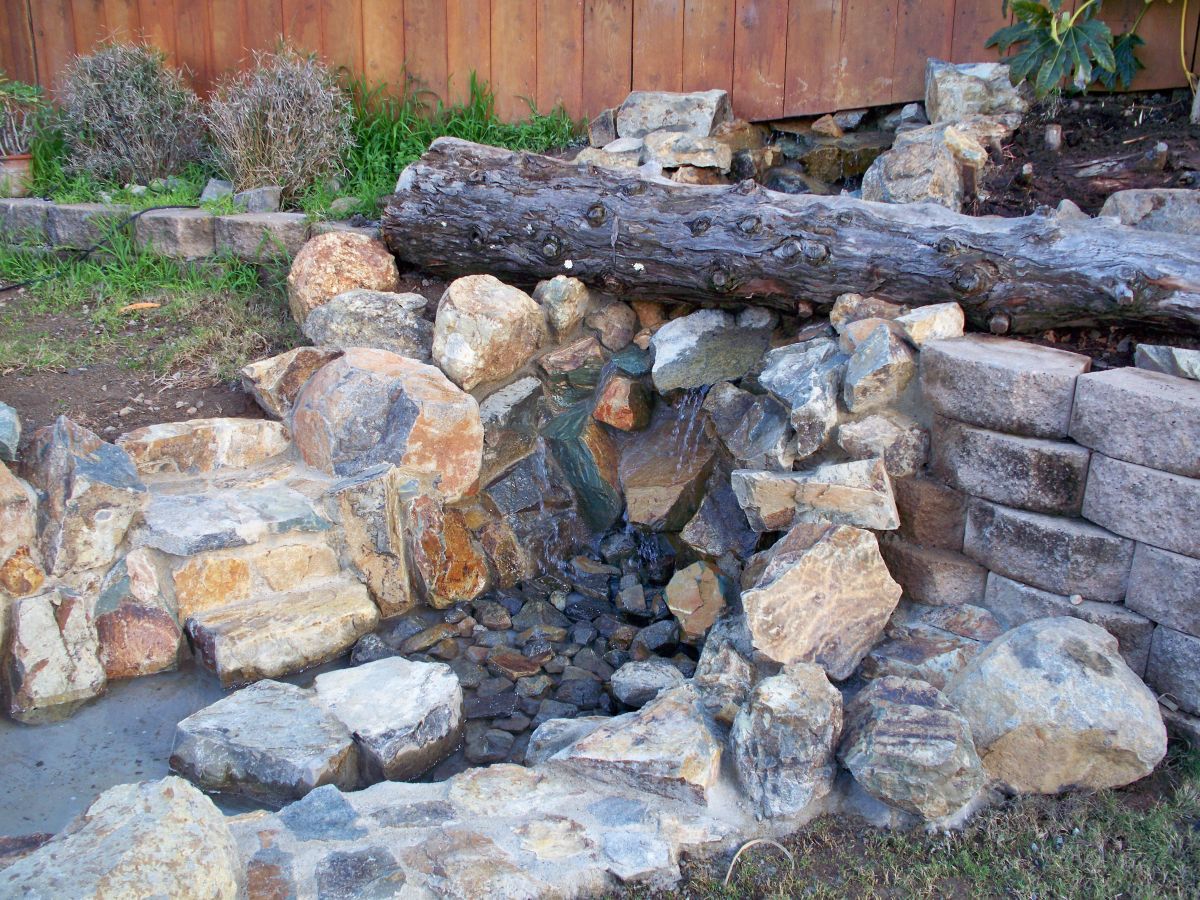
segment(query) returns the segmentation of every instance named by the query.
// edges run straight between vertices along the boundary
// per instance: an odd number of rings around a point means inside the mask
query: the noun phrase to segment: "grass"
[[[451,136],[512,149],[544,152],[571,144],[582,128],[560,107],[543,114],[530,104],[529,118],[513,124],[502,121],[495,111],[495,98],[488,85],[471,75],[469,97],[463,102],[449,105],[426,102],[421,91],[407,90],[399,97],[391,95],[384,84],[371,85],[359,77],[344,84],[352,99],[354,145],[343,160],[346,173],[338,186],[318,185],[303,193],[298,206],[315,219],[327,217],[332,202],[340,197],[353,197],[357,205],[351,210],[376,219],[378,198],[392,193],[400,170],[419,157],[438,136]],[[173,178],[170,189],[133,193],[122,185],[104,183],[88,175],[69,175],[64,168],[66,147],[52,120],[40,129],[31,146],[34,163],[34,193],[62,203],[107,202],[126,204],[135,210],[157,205],[196,205],[207,179],[220,173],[195,164]],[[228,199],[205,207],[218,214],[236,211]]]
[[[0,295],[7,302],[0,306],[0,371],[34,372],[106,362],[159,374],[182,371],[213,380],[229,380],[249,360],[296,343],[299,338],[287,310],[280,272],[263,278],[257,268],[231,258],[191,263],[176,261],[136,248],[126,235],[114,237],[106,252],[84,260],[64,260],[30,249],[0,248],[0,283],[34,281],[22,296]],[[152,308],[130,309],[133,304],[156,303]]]
[[[1188,753],[1175,749],[1151,780],[1153,786],[1052,798],[1022,797],[977,815],[961,833],[887,832],[855,828],[842,820],[821,819],[784,843],[793,856],[794,869],[779,850],[759,844],[743,853],[728,887],[723,886],[729,857],[690,863],[685,868],[685,880],[679,891],[651,896],[690,898],[938,898],[1009,897],[1032,898],[1200,898],[1200,749]]]

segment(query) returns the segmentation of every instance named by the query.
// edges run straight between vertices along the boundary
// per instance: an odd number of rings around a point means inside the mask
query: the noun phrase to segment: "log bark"
[[[780,194],[750,182],[729,186],[685,186],[630,170],[607,169],[442,138],[403,172],[382,218],[382,236],[393,253],[411,264],[447,277],[484,272],[521,285],[564,274],[618,295],[704,304],[756,304],[794,312],[806,302],[826,305],[845,292],[864,293],[914,305],[957,301],[974,325],[998,331],[1028,332],[1073,325],[1135,324],[1200,332],[1200,237],[1139,231],[1104,220],[1072,220],[1043,215],[1009,219],[968,217],[932,204],[886,205],[842,197]]]

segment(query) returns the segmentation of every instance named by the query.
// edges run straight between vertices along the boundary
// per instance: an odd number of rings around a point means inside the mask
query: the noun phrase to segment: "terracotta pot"
[[[24,197],[29,194],[32,181],[32,158],[30,154],[17,154],[9,156],[0,157],[0,196],[9,198]]]

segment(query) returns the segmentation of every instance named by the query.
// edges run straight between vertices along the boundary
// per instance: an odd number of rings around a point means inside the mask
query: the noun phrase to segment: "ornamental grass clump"
[[[62,80],[60,125],[67,149],[66,172],[118,184],[128,182],[142,183],[176,174],[207,155],[201,103],[178,71],[168,67],[163,52],[145,45],[113,43],[91,55],[78,57],[67,67]]]
[[[207,118],[214,146],[216,164],[238,191],[268,185],[280,185],[285,200],[293,200],[308,189],[343,172],[343,156],[351,145],[351,107],[348,97],[339,86],[334,72],[315,58],[286,47],[275,53],[257,53],[251,70],[224,79],[209,102]]]

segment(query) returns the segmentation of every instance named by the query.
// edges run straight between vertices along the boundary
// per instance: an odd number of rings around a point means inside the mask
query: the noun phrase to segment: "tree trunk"
[[[958,301],[976,326],[1023,333],[1059,326],[1132,323],[1200,331],[1200,238],[1135,230],[1103,221],[1074,221],[1043,216],[1007,219],[967,217],[932,204],[886,205],[847,198],[773,193],[750,181],[732,186],[684,186],[629,170],[605,169],[443,138],[404,171],[382,219],[383,236],[391,251],[407,262],[446,277],[485,272],[521,285],[564,274],[611,292],[635,298],[722,304],[752,303],[795,312],[802,301],[825,305],[846,291],[868,294],[914,305]]]

